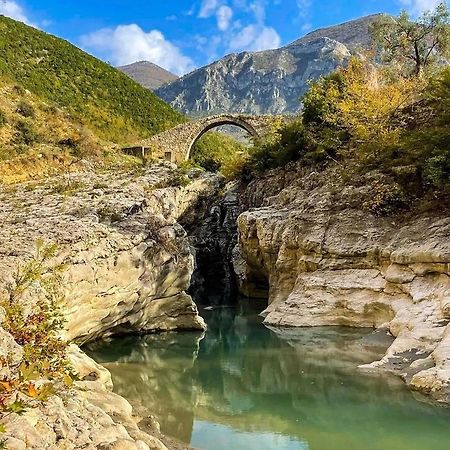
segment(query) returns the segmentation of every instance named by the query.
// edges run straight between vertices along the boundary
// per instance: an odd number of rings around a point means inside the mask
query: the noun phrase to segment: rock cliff
[[[188,74],[183,77],[156,90],[157,95],[183,113],[195,115],[208,115],[226,112],[256,114],[278,114],[293,113],[299,110],[300,106],[299,98],[308,90],[308,82],[333,71],[348,60],[351,54],[361,49],[366,49],[370,44],[369,26],[377,16],[369,16],[343,24],[315,31],[292,43],[279,49],[257,52],[246,52],[228,55],[216,62]]]
[[[370,182],[349,184],[342,181],[338,170],[332,169],[324,173],[304,172],[293,166],[283,171],[275,171],[249,185],[245,200],[251,209],[241,215],[238,220],[240,247],[235,263],[243,292],[250,295],[256,292],[268,294],[269,304],[264,312],[266,324],[293,327],[327,325],[342,325],[387,329],[395,339],[381,360],[365,366],[367,370],[386,369],[399,374],[412,388],[431,395],[434,400],[450,403],[450,216],[444,209],[432,213],[405,213],[395,217],[385,218],[373,215],[361,206],[371,195]]]
[[[15,269],[33,256],[37,239],[58,244],[58,256],[50,263],[65,264],[62,311],[66,317],[65,336],[68,340],[83,343],[112,334],[182,329],[205,329],[204,320],[198,315],[195,303],[187,293],[194,267],[194,260],[186,233],[178,221],[182,216],[185,223],[198,219],[209,199],[223,187],[222,177],[193,172],[189,178],[167,163],[136,171],[98,174],[89,171],[67,175],[40,183],[30,183],[1,188],[0,221],[0,294],[5,290]],[[156,424],[150,434],[140,431],[137,423],[143,419],[136,418],[129,403],[110,391],[112,385],[109,374],[72,345],[69,356],[80,379],[68,392],[51,396],[49,400],[28,411],[22,416],[11,414],[1,418],[5,425],[8,448],[123,449],[137,450],[167,449],[160,440]],[[6,370],[18,370],[23,357],[23,350],[1,326],[4,318],[0,313],[0,361],[9,360],[9,365],[1,364],[0,379]],[[30,299],[28,308],[32,308],[39,289]]]
[[[173,168],[160,166],[141,173],[95,174],[88,172],[50,180],[41,185],[28,184],[3,189],[0,210],[2,225],[0,232],[0,279],[7,281],[15,267],[33,254],[36,239],[59,244],[59,260],[66,265],[65,280],[65,312],[67,319],[67,338],[82,343],[115,333],[179,329],[203,329],[204,325],[191,298],[185,292],[189,287],[194,264],[186,233],[176,220],[183,215],[187,221],[194,220],[195,214],[185,215],[203,198],[211,196],[221,188],[222,178],[214,176],[200,176],[185,187],[164,187],[173,175]]]

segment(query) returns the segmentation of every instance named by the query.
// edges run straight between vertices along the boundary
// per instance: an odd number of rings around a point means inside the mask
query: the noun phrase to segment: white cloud
[[[204,45],[197,41],[200,51],[207,53],[209,59],[216,54],[219,47],[231,52],[242,51],[258,51],[281,46],[281,38],[277,32],[273,27],[266,25],[266,7],[269,0],[203,0],[201,6],[198,16],[200,18],[205,18],[216,17],[218,30],[222,33],[214,37],[214,44],[209,43]],[[238,20],[232,20],[234,15],[234,10],[244,13],[244,17],[248,19],[251,15],[250,21]]]
[[[201,18],[208,18],[214,15],[218,9],[221,4],[221,0],[203,0],[198,17]]]
[[[259,51],[279,47],[281,43],[281,38],[274,28],[266,26],[262,26],[257,24],[253,24],[245,27],[241,30],[230,40],[229,51],[240,51],[244,50],[251,51]]]
[[[217,21],[217,25],[220,31],[225,31],[229,28],[231,20],[233,16],[233,10],[228,6],[221,6],[217,11],[216,15]]]
[[[229,51],[258,51],[281,47],[281,38],[274,28],[266,25],[265,21],[266,17],[266,0],[254,0],[249,6],[255,18],[255,23],[246,26],[242,28],[239,26],[234,26],[234,32],[229,41]]]
[[[299,10],[299,17],[301,18],[305,18],[310,15],[310,11],[312,4],[312,0],[297,0],[297,6]]]
[[[86,48],[94,52],[101,54],[104,58],[109,60],[115,65],[126,65],[137,61],[144,60],[152,62],[170,71],[180,75],[188,72],[194,68],[193,61],[188,57],[182,54],[179,48],[169,41],[167,41],[162,33],[157,30],[153,30],[146,32],[134,23],[127,25],[121,25],[114,28],[104,28],[81,37],[81,44]]]
[[[443,2],[440,0],[400,0],[400,3],[409,10],[412,14],[417,16],[427,11],[434,10],[436,6]]]
[[[30,25],[32,24],[26,15],[23,8],[15,1],[7,0],[0,0],[0,14],[25,23]]]

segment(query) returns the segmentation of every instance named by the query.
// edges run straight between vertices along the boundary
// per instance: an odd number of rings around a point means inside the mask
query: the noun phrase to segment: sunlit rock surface
[[[112,334],[182,329],[204,330],[205,326],[192,299],[185,291],[189,286],[194,264],[186,233],[177,221],[182,219],[186,223],[200,218],[209,198],[219,191],[223,182],[221,177],[204,175],[194,170],[187,184],[178,182],[179,174],[172,165],[164,164],[132,172],[95,174],[89,171],[51,179],[44,182],[1,187],[0,221],[0,289],[3,294],[13,273],[35,254],[35,245],[38,240],[58,244],[58,256],[47,263],[65,265],[62,284],[65,299],[61,307],[67,320],[65,338],[82,343]],[[185,448],[160,435],[157,422],[145,415],[139,417],[127,400],[111,392],[112,382],[108,371],[91,360],[72,344],[69,348],[69,357],[80,380],[65,392],[58,392],[23,415],[11,414],[3,418],[8,449],[48,449],[160,450]],[[17,370],[23,359],[23,350],[1,326],[6,311],[0,310],[0,356],[10,364],[0,368],[2,378]],[[39,293],[38,289],[24,300],[26,309],[32,309]]]
[[[208,115],[225,112],[257,114],[281,114],[298,112],[300,105],[300,98],[307,91],[309,81],[314,80],[333,71],[339,66],[346,63],[354,52],[370,48],[369,26],[377,16],[369,16],[335,26],[315,31],[282,48],[256,52],[246,52],[229,55],[209,65],[196,70],[156,90],[157,95],[177,109],[185,113],[195,115]]]
[[[63,310],[67,318],[67,338],[81,343],[111,334],[118,333],[182,329],[203,329],[204,325],[190,296],[186,294],[194,267],[194,263],[185,230],[176,222],[181,218],[186,221],[196,220],[197,205],[220,189],[222,182],[220,177],[197,174],[186,187],[166,187],[173,176],[173,167],[161,165],[133,173],[97,174],[89,172],[69,175],[56,179],[52,179],[41,185],[28,184],[1,188],[0,195],[2,201],[0,207],[0,279],[7,281],[14,269],[33,255],[35,243],[38,239],[58,244],[58,262],[62,262],[67,268],[64,274],[65,304]]]
[[[357,327],[379,327],[388,329],[396,339],[381,360],[365,367],[373,370],[379,368],[391,370],[401,375],[411,387],[427,393],[440,402],[450,402],[450,333],[448,301],[450,294],[450,218],[445,210],[427,214],[401,214],[393,218],[377,217],[362,208],[363,200],[369,196],[367,184],[357,187],[342,183],[337,172],[305,173],[293,166],[284,171],[274,171],[265,178],[252,183],[247,189],[246,200],[250,206],[257,206],[239,216],[240,251],[236,259],[241,289],[246,294],[266,287],[270,305],[264,312],[266,324],[291,327],[329,325],[345,325]]]

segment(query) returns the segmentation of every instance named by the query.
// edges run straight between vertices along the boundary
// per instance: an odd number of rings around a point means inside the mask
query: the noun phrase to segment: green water
[[[415,398],[395,376],[363,375],[357,369],[357,365],[375,360],[382,355],[389,342],[386,336],[372,334],[370,330],[357,330],[341,328],[325,328],[274,330],[264,327],[252,304],[243,302],[236,308],[201,312],[210,326],[205,336],[199,333],[173,333],[140,337],[118,338],[108,342],[95,343],[86,349],[91,356],[108,367],[112,373],[116,392],[147,407],[159,420],[162,432],[201,450],[450,450],[450,410],[432,406]]]

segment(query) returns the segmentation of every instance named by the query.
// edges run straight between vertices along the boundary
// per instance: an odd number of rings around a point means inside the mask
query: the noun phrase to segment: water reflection
[[[336,328],[288,329],[266,329],[245,302],[236,309],[223,309],[205,312],[209,328],[206,336],[196,333],[166,334],[124,338],[90,346],[88,350],[95,359],[103,363],[112,371],[117,393],[141,403],[157,416],[163,432],[204,450],[241,449],[332,450],[364,449],[403,450],[447,449],[450,438],[450,415],[448,411],[417,402],[396,377],[372,377],[357,373],[357,365],[378,359],[388,344],[385,336],[368,336],[368,331]]]

